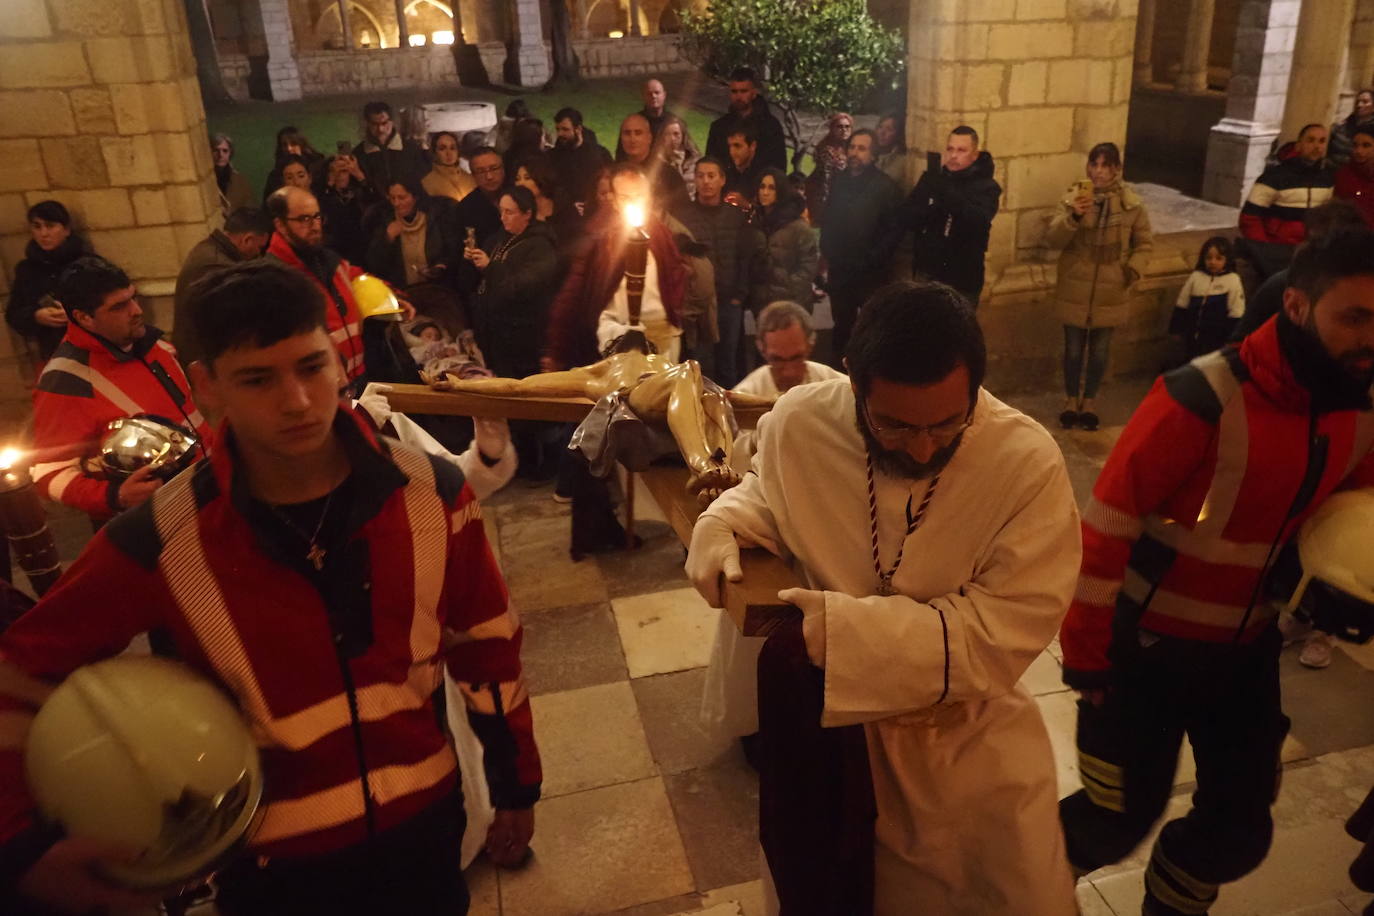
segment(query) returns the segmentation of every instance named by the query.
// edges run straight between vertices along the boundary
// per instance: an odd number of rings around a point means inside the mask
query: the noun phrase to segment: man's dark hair
[[[470,163],[478,157],[484,155],[495,155],[500,157],[501,155],[495,148],[489,145],[482,145],[471,150],[467,157]]]
[[[1321,128],[1326,129],[1326,125],[1318,122],[1315,122],[1304,125],[1297,134],[1298,139],[1301,140],[1306,134],[1310,130],[1314,128]]]
[[[583,114],[578,110],[571,107],[564,107],[556,112],[553,119],[555,125],[562,121],[567,120],[571,122],[574,128],[583,127]]]
[[[861,128],[852,132],[849,139],[849,143],[859,136],[867,136],[870,140],[870,146],[875,149],[877,145],[876,133],[872,129],[866,128]],[[846,148],[849,146],[847,142]]]
[[[1304,219],[1306,233],[1305,238],[1309,240],[1335,232],[1364,226],[1365,222],[1358,209],[1352,201],[1343,199],[1333,199],[1307,210]]]
[[[67,208],[60,201],[48,199],[38,202],[28,209],[26,218],[30,223],[37,218],[47,222],[57,223],[67,227],[71,226],[71,215]]]
[[[648,175],[642,167],[636,164],[628,162],[617,162],[610,168],[609,175],[609,180],[613,183],[616,178],[629,175],[634,176],[641,179],[648,180]]]
[[[861,309],[846,351],[848,370],[861,395],[866,395],[875,379],[901,384],[926,386],[941,381],[962,364],[969,374],[970,398],[975,398],[986,372],[986,352],[983,334],[972,308],[960,293],[941,283],[905,281],[888,285],[875,293]]]
[[[1122,157],[1119,147],[1113,142],[1103,142],[1092,147],[1087,156],[1088,163],[1093,164],[1100,159],[1109,166],[1116,168],[1122,168]]]
[[[740,66],[730,72],[728,79],[729,82],[741,82],[746,81],[752,83],[757,89],[758,81],[755,72],[752,68]]]
[[[508,103],[505,109],[505,116],[517,120],[532,117],[532,113],[528,105],[523,98],[517,98]]]
[[[722,174],[725,174],[725,168],[721,160],[713,156],[705,155],[697,159],[694,165],[694,170],[699,168],[704,165],[713,165],[720,170]]]
[[[1336,282],[1354,276],[1374,276],[1374,231],[1363,225],[1334,231],[1324,235],[1308,239],[1295,253],[1288,273],[1288,286],[1303,292],[1313,304],[1319,301]]]
[[[129,287],[132,281],[124,271],[112,262],[97,255],[88,255],[74,260],[59,276],[55,295],[70,319],[76,310],[93,314],[109,294]]]
[[[254,260],[214,270],[195,282],[188,291],[187,310],[191,333],[207,365],[228,350],[242,346],[265,348],[291,337],[325,327],[325,301],[322,291],[306,274],[270,260]]]
[[[1355,136],[1362,135],[1374,140],[1374,123],[1365,122],[1354,127],[1350,130],[1352,141]]]
[[[374,115],[383,113],[391,117],[393,113],[390,104],[384,101],[370,101],[363,106],[362,112],[362,116],[365,121]]]
[[[968,125],[959,125],[950,131],[950,135],[967,136],[971,138],[974,147],[978,148],[980,143],[980,139],[976,130],[972,127]]]
[[[742,123],[729,130],[726,140],[738,136],[742,137],[747,145],[752,145],[758,143],[758,131],[751,125]]]
[[[526,187],[514,185],[502,190],[501,197],[509,196],[522,213],[533,213],[536,205],[533,193]]]
[[[227,234],[233,234],[250,233],[262,235],[270,235],[273,230],[271,219],[264,211],[252,208],[240,208],[235,210],[226,218],[223,231]]]

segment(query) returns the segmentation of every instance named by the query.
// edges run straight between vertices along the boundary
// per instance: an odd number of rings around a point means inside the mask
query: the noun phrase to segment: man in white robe
[[[824,672],[823,727],[864,724],[876,805],[874,911],[881,916],[902,914],[1057,916],[1076,912],[1074,887],[1058,822],[1056,780],[1050,743],[1034,699],[1016,682],[1054,635],[1072,594],[1081,550],[1076,508],[1061,453],[1042,427],[981,389],[986,353],[973,311],[947,286],[907,283],[886,288],[866,304],[848,349],[849,380],[807,385],[784,395],[761,423],[753,472],[709,507],[697,522],[687,566],[689,576],[711,605],[721,607],[720,576],[739,579],[738,542],[758,544],[793,562],[810,587],[784,591],[780,598],[801,608],[807,654]]]
[[[771,303],[759,314],[757,340],[764,363],[735,385],[733,391],[773,398],[800,385],[847,377],[826,364],[810,361],[817,336],[809,313],[797,303],[782,300]],[[717,631],[703,689],[702,723],[711,733],[732,738],[751,736],[758,730],[756,661],[764,639],[744,637],[727,614],[722,611],[717,622]],[[755,430],[741,430],[735,439],[731,463],[742,475],[749,470],[756,447]]]

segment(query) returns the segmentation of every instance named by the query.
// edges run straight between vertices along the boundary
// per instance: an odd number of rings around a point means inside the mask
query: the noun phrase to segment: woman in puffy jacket
[[[751,221],[765,239],[751,297],[753,309],[757,311],[774,301],[785,300],[796,302],[811,311],[813,298],[812,283],[819,270],[819,249],[817,235],[805,217],[806,202],[779,168],[767,168],[761,174],[754,195]]]
[[[1065,346],[1064,365],[1066,402],[1059,419],[1061,426],[1096,430],[1100,422],[1093,405],[1106,369],[1112,331],[1128,317],[1130,291],[1148,263],[1153,240],[1149,217],[1142,200],[1132,187],[1121,180],[1122,162],[1119,148],[1113,143],[1100,143],[1089,152],[1085,179],[1075,182],[1049,225],[1048,244],[1063,249],[1058,262],[1058,276],[1055,296],[1064,328]]]

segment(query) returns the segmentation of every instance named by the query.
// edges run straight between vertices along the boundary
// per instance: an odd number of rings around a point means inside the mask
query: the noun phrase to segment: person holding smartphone
[[[81,236],[73,233],[72,216],[63,204],[55,200],[44,200],[28,208],[27,219],[31,238],[25,249],[25,257],[16,265],[13,285],[5,314],[7,323],[35,348],[42,362],[49,359],[65,334],[68,322],[67,313],[53,295],[62,271],[80,257],[93,253],[89,243]]]

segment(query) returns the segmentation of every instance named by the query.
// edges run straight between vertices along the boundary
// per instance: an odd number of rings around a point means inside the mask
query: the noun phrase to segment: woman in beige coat
[[[1153,242],[1149,216],[1138,193],[1121,179],[1122,161],[1119,149],[1113,142],[1096,145],[1088,154],[1087,179],[1074,183],[1050,225],[1048,243],[1061,248],[1055,297],[1064,327],[1065,345],[1064,365],[1066,401],[1059,419],[1064,428],[1098,429],[1099,420],[1093,404],[1106,368],[1113,329],[1127,319],[1130,291],[1148,262]]]

